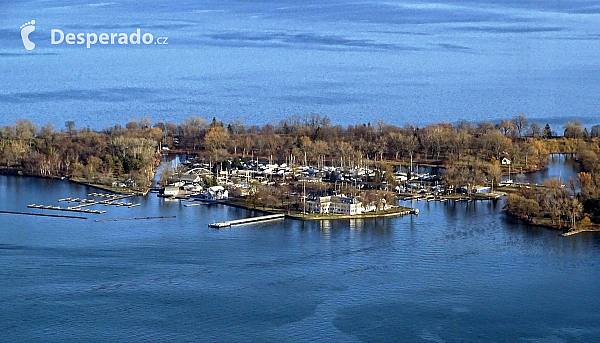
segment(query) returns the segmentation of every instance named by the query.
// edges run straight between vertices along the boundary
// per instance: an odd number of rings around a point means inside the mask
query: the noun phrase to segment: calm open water
[[[65,121],[74,120],[79,127],[105,128],[147,115],[155,121],[179,122],[189,115],[216,116],[227,123],[239,119],[250,125],[277,122],[285,116],[315,112],[331,117],[334,124],[353,125],[381,120],[402,126],[408,122],[418,125],[443,121],[455,122],[462,118],[474,121],[508,119],[521,112],[543,125],[550,123],[559,134],[565,121],[578,119],[589,125],[598,123],[598,104],[600,10],[596,1],[525,0],[521,1],[469,0],[366,0],[357,2],[333,0],[212,0],[193,1],[147,0],[142,2],[119,0],[71,0],[65,1],[23,0],[0,2],[0,125],[12,124],[18,118],[30,119],[41,125],[48,121],[63,129]],[[83,45],[50,44],[51,29],[59,29],[66,33],[133,33],[138,29],[155,37],[168,37],[167,45],[94,45],[88,49]],[[34,19],[36,29],[29,36],[37,47],[27,52],[21,40],[20,26]]]
[[[585,234],[564,238],[554,231],[527,226],[501,214],[502,203],[483,202],[450,204],[415,202],[422,214],[416,217],[305,223],[289,220],[217,230],[208,228],[207,223],[248,216],[246,211],[219,205],[184,207],[182,203],[165,201],[154,196],[133,198],[143,205],[132,209],[108,207],[105,215],[91,215],[89,220],[30,217],[0,214],[0,341],[121,341],[284,342],[384,342],[417,341],[452,342],[477,341],[591,342],[600,340],[600,235]],[[62,181],[0,175],[0,210],[25,211],[29,203],[57,205],[58,198],[83,197],[96,190]],[[176,216],[176,218],[140,221],[94,222],[90,219],[152,216]]]

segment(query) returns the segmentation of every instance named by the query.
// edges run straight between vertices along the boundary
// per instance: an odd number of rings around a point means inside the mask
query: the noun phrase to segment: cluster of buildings
[[[169,197],[183,195],[211,200],[223,200],[228,198],[231,192],[237,195],[247,195],[252,192],[253,185],[282,185],[291,181],[308,183],[315,182],[329,182],[338,185],[342,183],[351,184],[358,189],[372,188],[377,170],[364,166],[345,167],[325,166],[301,166],[293,167],[286,164],[266,163],[259,163],[258,161],[240,162],[236,165],[222,166],[227,168],[216,167],[216,171],[211,170],[210,164],[196,162],[192,159],[182,162],[189,170],[183,174],[175,177],[173,181],[163,189],[163,196]],[[309,213],[355,215],[377,211],[377,205],[363,203],[360,197],[341,195],[313,196],[306,199],[304,210]],[[396,172],[393,177],[400,183],[406,184],[412,180],[430,180],[433,176],[422,174],[414,174],[409,178],[406,173]],[[393,206],[380,199],[378,208],[388,209]],[[211,187],[207,186],[207,180],[211,180],[211,184],[217,184]]]
[[[210,187],[206,185],[204,176],[212,176],[212,172],[207,169],[198,167],[190,170],[183,174],[176,177],[176,180],[165,186],[161,194],[166,197],[172,197],[180,195],[188,195],[208,200],[224,200],[229,198],[229,191],[220,185]]]
[[[474,194],[490,192],[490,186],[468,185],[455,190],[444,187],[441,183],[440,172],[434,168],[428,173],[403,171],[401,167],[392,175],[397,184],[396,188],[387,187],[385,180],[390,180],[389,175],[367,166],[291,166],[285,163],[261,163],[257,160],[246,162],[237,160],[224,162],[213,171],[213,165],[190,159],[182,162],[189,170],[174,179],[175,181],[164,187],[163,196],[185,195],[210,200],[223,200],[229,198],[230,192],[236,196],[250,195],[257,185],[284,185],[290,181],[308,183],[328,182],[336,185],[343,183],[350,184],[359,189],[385,189],[402,194],[438,196],[451,192]],[[358,197],[341,195],[313,196],[306,199],[303,210],[310,213],[356,215],[375,211],[380,208],[388,209],[394,206],[381,199],[377,201],[378,205],[366,204]],[[504,152],[499,160],[501,165],[510,167],[512,162]],[[339,189],[335,186],[334,193]]]
[[[341,181],[355,183],[359,185],[363,183],[371,181],[375,174],[376,170],[366,167],[342,167],[326,166],[322,165],[318,166],[301,166],[293,167],[285,163],[281,164],[271,163],[260,163],[256,161],[242,162],[239,165],[230,169],[228,173],[224,171],[219,173],[219,183],[225,184],[228,178],[238,177],[244,179],[248,183],[252,180],[257,181],[263,184],[268,184],[272,182],[283,182],[290,180],[309,182],[334,181]]]
[[[130,178],[124,181],[115,181],[111,184],[113,188],[135,188],[136,186],[136,181]]]

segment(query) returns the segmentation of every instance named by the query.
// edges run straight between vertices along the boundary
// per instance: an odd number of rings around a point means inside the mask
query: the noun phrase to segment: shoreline
[[[284,209],[266,208],[261,209],[229,201],[224,201],[219,203],[251,211],[256,211],[269,214],[285,214],[286,218],[287,218],[305,221],[320,220],[330,220],[353,219],[378,218],[384,217],[401,216],[412,214],[416,211],[414,209],[402,206],[398,206],[391,209],[370,213],[372,212],[353,215],[329,214],[325,215],[312,213],[308,214],[296,213],[290,213]]]
[[[388,210],[381,211],[374,213],[366,213],[354,215],[329,214],[325,215],[313,213],[308,214],[296,213],[289,213],[284,209],[252,207],[235,201],[227,200],[220,200],[214,201],[184,197],[174,197],[179,200],[196,201],[205,202],[211,204],[218,204],[225,205],[246,210],[268,214],[283,214],[290,219],[305,221],[316,221],[358,219],[383,218],[418,214],[415,209],[403,206],[398,206]],[[151,187],[142,192],[130,190],[129,192],[120,190],[113,189],[107,186],[89,183],[82,181],[65,177],[35,175],[25,174],[17,171],[13,171],[0,170],[0,175],[27,177],[55,180],[63,180],[92,188],[117,194],[129,194],[133,193],[138,196],[145,196],[150,193]],[[504,210],[503,212],[508,216],[518,219],[528,225],[563,232],[561,236],[566,237],[586,232],[596,232],[600,233],[600,227],[592,228],[584,228],[574,229],[549,223],[544,223],[536,222],[508,212]],[[467,199],[474,200],[496,200],[505,195],[496,193],[493,197],[474,195]],[[443,196],[447,200],[466,200],[461,197]],[[411,200],[419,200],[426,201],[425,198]],[[410,201],[410,199],[404,201]]]
[[[580,228],[572,228],[555,224],[549,223],[544,223],[532,221],[526,218],[510,213],[505,210],[502,211],[508,216],[517,219],[528,225],[556,231],[563,231],[559,236],[566,237],[586,232],[595,232],[600,233],[600,227],[594,225],[590,227]]]
[[[286,214],[286,217],[304,221],[319,221],[334,220],[357,219],[367,219],[378,218],[395,217],[408,215],[415,214],[414,209],[409,208],[401,206],[398,206],[394,212],[379,211],[385,213],[368,213],[353,215],[342,215],[330,214],[326,215],[314,214],[309,214],[305,215],[301,214]]]
[[[153,188],[149,187],[138,190],[127,188],[119,189],[106,185],[97,184],[70,177],[64,176],[40,175],[25,173],[21,170],[9,168],[0,168],[0,175],[4,175],[24,177],[29,177],[45,179],[60,180],[66,180],[70,182],[100,190],[117,194],[134,194],[140,196],[147,196]],[[159,151],[153,165],[153,175],[156,176],[156,173],[161,162],[162,155]]]
[[[100,190],[109,192],[117,194],[128,194],[135,193],[135,195],[141,196],[145,196],[149,193],[150,189],[147,190],[142,192],[132,190],[128,189],[129,191],[122,190],[118,190],[111,187],[97,184],[90,183],[84,182],[86,181],[81,181],[74,179],[66,178],[68,181],[81,185],[93,188]]]
[[[37,175],[24,173],[17,171],[13,172],[4,170],[0,170],[0,175],[37,178],[41,179],[58,180],[63,180],[85,186],[117,194],[129,194],[134,193],[139,196],[145,196],[150,193],[151,188],[146,189],[141,191],[139,189],[138,191],[129,189],[125,190],[121,190],[115,189],[109,186],[102,185],[90,183],[67,177]]]
[[[305,221],[326,220],[360,219],[393,217],[396,216],[403,216],[418,213],[418,210],[403,206],[398,206],[391,209],[376,212],[372,212],[354,215],[329,214],[325,215],[312,213],[308,214],[296,213],[290,213],[284,209],[268,208],[259,208],[250,206],[234,201],[227,200],[215,201],[208,201],[200,199],[194,199],[191,201],[200,201],[209,203],[225,205],[250,211],[260,212],[266,214],[284,214],[286,218]],[[177,198],[180,200],[192,200],[188,198]]]
[[[366,213],[354,215],[348,215],[330,214],[326,215],[316,214],[287,213],[285,209],[277,209],[252,207],[234,201],[226,200],[211,201],[199,199],[192,199],[185,197],[175,197],[177,200],[200,201],[212,204],[220,204],[251,211],[259,212],[267,214],[285,214],[286,218],[305,221],[326,220],[364,219],[375,218],[380,218],[402,216],[413,214],[418,214],[413,208],[398,206],[391,209],[380,211],[373,213]],[[128,191],[122,191],[113,189],[107,186],[89,183],[82,181],[65,177],[59,177],[32,175],[16,173],[6,173],[0,170],[0,175],[6,175],[38,178],[58,180],[65,180],[77,184],[117,194],[129,194],[134,193],[139,196],[146,196],[151,192],[151,187],[143,192]]]
[[[592,233],[600,233],[600,228],[591,229],[589,228],[582,228],[580,229],[575,229],[569,230],[560,235],[563,237],[566,237],[574,235],[581,233],[587,233],[585,232]]]

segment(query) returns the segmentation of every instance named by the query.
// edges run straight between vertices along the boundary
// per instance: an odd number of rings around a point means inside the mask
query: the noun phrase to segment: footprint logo
[[[31,20],[31,21],[24,24],[20,27],[21,29],[21,34],[22,40],[24,45],[27,50],[33,50],[35,47],[35,43],[31,42],[29,39],[29,34],[35,30],[35,26],[32,26],[35,24],[35,20]]]

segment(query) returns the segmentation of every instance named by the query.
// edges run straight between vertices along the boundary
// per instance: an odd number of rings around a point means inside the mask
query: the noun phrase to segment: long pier
[[[229,227],[235,225],[245,224],[258,222],[265,221],[276,220],[285,218],[285,214],[275,214],[271,215],[261,216],[247,218],[236,220],[221,222],[217,222],[207,225],[212,228],[222,228]]]

